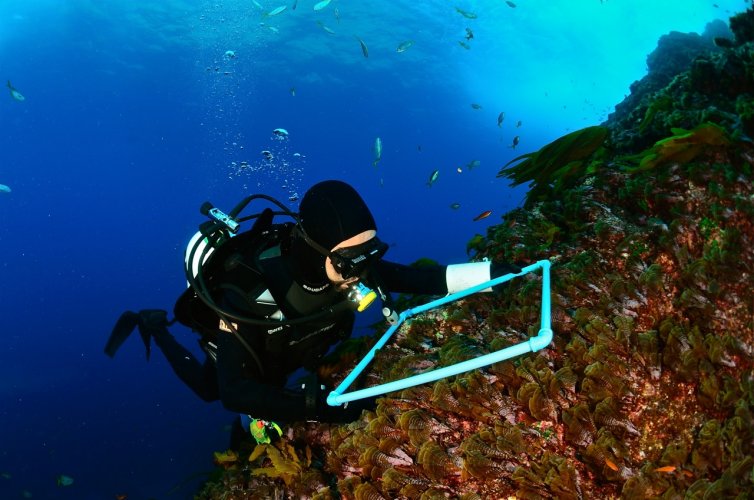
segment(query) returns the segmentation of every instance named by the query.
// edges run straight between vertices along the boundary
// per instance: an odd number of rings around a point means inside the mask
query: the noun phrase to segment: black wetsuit
[[[204,349],[215,362],[218,397],[227,409],[267,420],[284,421],[315,419],[332,422],[350,420],[357,417],[363,407],[375,402],[354,401],[345,408],[328,406],[325,402],[326,393],[312,393],[312,386],[319,388],[319,383],[313,379],[307,391],[286,389],[285,384],[289,375],[301,367],[314,371],[323,355],[335,344],[351,335],[355,314],[351,309],[344,309],[320,319],[295,325],[276,324],[254,325],[231,321],[248,346],[244,346],[219,317],[199,299],[194,289],[189,288],[176,303],[175,313],[177,320],[202,334]],[[215,302],[224,309],[245,317],[262,318],[283,316],[287,320],[310,316],[343,301],[345,296],[326,283],[315,286],[307,285],[304,279],[296,279],[296,264],[289,245],[290,227],[281,225],[276,234],[267,233],[266,240],[251,232],[241,234],[219,248],[203,268],[208,288]],[[384,291],[431,294],[447,294],[445,266],[415,268],[379,260],[372,269],[379,277]],[[198,394],[211,394],[210,381],[211,366],[202,366],[196,361],[195,374],[201,368],[203,375],[183,375],[173,366],[180,378]]]
[[[207,402],[217,401],[220,397],[216,366],[213,359],[208,355],[202,363],[187,349],[183,346],[168,332],[165,327],[154,333],[152,337],[165,356],[176,375],[198,396],[203,400]]]

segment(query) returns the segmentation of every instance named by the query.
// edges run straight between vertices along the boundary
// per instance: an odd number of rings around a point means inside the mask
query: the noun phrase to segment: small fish
[[[615,472],[619,471],[619,468],[615,463],[608,459],[605,459],[605,465]]]
[[[383,147],[381,138],[377,137],[375,140],[373,149],[374,157],[373,166],[377,166],[378,162],[381,160],[381,156]]]
[[[314,5],[313,10],[316,11],[322,10],[330,4],[331,0],[322,0]]]
[[[497,119],[497,125],[500,129],[502,125],[505,117],[505,112],[500,112]]]
[[[339,9],[336,7],[334,10],[334,16],[338,24],[340,23],[340,16]]]
[[[358,37],[356,37],[359,42],[363,54],[365,58],[368,58],[369,54],[368,53],[368,48],[364,41]]]
[[[335,31],[325,25],[320,21],[317,21],[317,23],[323,30],[329,34],[334,35],[336,34]]]
[[[57,485],[63,487],[71,486],[74,482],[74,480],[72,477],[62,474],[61,474],[57,476],[56,481]]]
[[[455,10],[460,14],[466,18],[471,19],[475,19],[478,17],[476,13],[465,11],[463,10],[458,7],[455,7]]]
[[[252,0],[253,5],[259,10],[264,10],[263,6],[256,0]]]
[[[475,217],[474,216],[473,221],[478,221],[484,219],[488,217],[492,214],[492,210],[488,210],[484,211]]]
[[[520,128],[522,124],[522,121],[520,120],[518,120],[516,126],[516,128]]]
[[[516,8],[516,4],[514,2],[507,0],[505,2],[508,6],[512,8]]]
[[[0,192],[5,193],[9,193],[11,192],[11,188],[9,186],[2,184],[0,184]]]
[[[473,39],[474,37],[473,31],[469,28],[468,27],[464,30],[466,30],[466,33],[465,38],[467,41]]]
[[[281,13],[287,9],[287,6],[280,6],[265,14],[266,17],[270,17],[275,16]]]
[[[432,186],[437,180],[439,176],[439,170],[434,170],[431,174],[427,183],[428,187],[432,187]]]
[[[292,10],[296,10],[298,2],[298,0],[294,0],[293,4],[291,8]]]
[[[128,497],[127,494],[116,494],[114,498],[116,499],[114,500],[127,500]]]
[[[3,472],[1,473],[0,474],[0,478],[5,479],[11,479],[12,477],[13,476],[9,473],[7,472]]]
[[[296,95],[296,91],[295,87],[291,87],[289,90],[291,96],[295,97]]]
[[[460,203],[452,203],[450,206],[451,209],[456,210],[460,208]]]
[[[462,47],[467,50],[470,50],[471,46],[466,43],[462,41],[459,41],[458,44]]]
[[[480,104],[476,103],[471,103],[471,107],[476,110],[478,110],[482,109],[482,106]]]
[[[25,98],[18,90],[14,88],[9,80],[7,82],[7,86],[9,89],[12,98],[18,102],[22,102],[26,99]]]
[[[289,134],[287,130],[282,128],[277,128],[273,130],[273,135],[274,135],[280,138],[287,138]]]
[[[513,139],[512,144],[510,147],[514,149],[517,147],[520,141],[520,137],[519,136],[515,136]]]
[[[468,166],[466,166],[468,170],[472,170],[472,169],[477,167],[481,164],[480,160],[473,160],[466,165]]]
[[[396,47],[396,52],[400,53],[404,52],[410,48],[414,43],[414,41],[410,40],[402,42]]]
[[[654,472],[658,472],[669,473],[673,472],[677,469],[676,468],[675,466],[663,466],[665,467],[661,467],[654,469]]]
[[[271,26],[268,25],[267,28],[274,33],[279,33],[279,29],[277,27]]]

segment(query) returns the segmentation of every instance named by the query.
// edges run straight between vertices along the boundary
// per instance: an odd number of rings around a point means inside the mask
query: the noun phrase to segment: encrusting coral
[[[754,490],[754,146],[736,115],[713,121],[703,112],[691,123],[657,126],[665,107],[679,106],[675,97],[655,110],[651,127],[638,120],[616,140],[615,123],[609,125],[611,136],[599,140],[599,164],[576,168],[558,190],[542,188],[530,206],[507,213],[502,222],[468,244],[475,258],[532,262],[548,258],[552,263],[553,343],[541,351],[380,398],[376,409],[349,425],[293,424],[280,442],[215,457],[223,475],[206,485],[196,498],[428,499],[439,498],[748,498]],[[502,349],[537,334],[541,296],[541,277],[532,273],[511,282],[492,294],[479,294],[411,319],[376,357],[364,381],[369,386]],[[735,35],[737,45],[714,56],[720,68],[727,56],[746,63],[746,81],[754,83],[754,44]],[[684,117],[693,116],[693,102],[707,104],[728,91],[716,88],[684,97]],[[558,165],[546,157],[547,146],[529,158],[557,173],[560,166],[589,155],[597,149]],[[356,361],[349,357],[350,366],[333,368],[326,372],[336,383]],[[734,22],[738,26],[754,20],[751,9]],[[557,179],[539,176],[535,181],[544,187]],[[689,72],[676,77],[669,87],[691,77]],[[648,104],[635,115],[644,118]],[[634,142],[626,137],[652,138]]]

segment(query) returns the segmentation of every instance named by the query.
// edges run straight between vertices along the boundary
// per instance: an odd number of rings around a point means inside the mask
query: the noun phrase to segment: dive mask
[[[346,280],[353,278],[360,278],[364,276],[371,265],[380,259],[387,252],[388,246],[375,237],[366,242],[358,245],[340,248],[329,253],[329,257],[335,270]],[[362,312],[371,305],[378,295],[361,281],[357,281],[349,285],[347,295],[348,300],[355,305],[358,312]]]
[[[384,256],[388,249],[388,245],[377,238],[376,236],[361,244],[341,248],[331,251],[324,248],[309,237],[299,223],[295,228],[296,233],[303,238],[308,245],[325,257],[329,257],[334,268],[345,280],[356,277],[361,277],[368,268],[375,262]]]
[[[335,270],[345,279],[357,277],[361,277],[372,264],[382,258],[388,249],[388,245],[380,241],[376,236],[361,244],[337,249],[329,253],[329,257]]]

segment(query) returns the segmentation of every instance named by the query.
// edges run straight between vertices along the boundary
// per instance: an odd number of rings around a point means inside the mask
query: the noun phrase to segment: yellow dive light
[[[358,312],[363,312],[366,308],[370,306],[377,296],[376,292],[370,289],[360,282],[356,282],[351,288],[348,294],[348,298],[352,303],[356,304]]]

